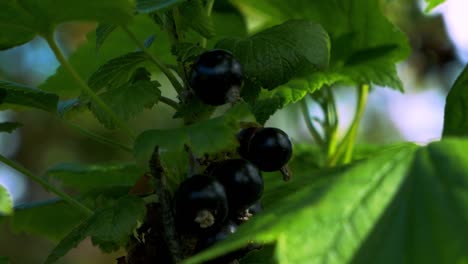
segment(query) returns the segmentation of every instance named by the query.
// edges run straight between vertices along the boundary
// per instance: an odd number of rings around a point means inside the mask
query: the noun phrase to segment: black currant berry
[[[220,226],[224,221],[228,214],[228,208],[227,197],[224,188],[219,182],[212,178],[204,175],[194,175],[181,183],[174,196],[175,208],[175,219],[177,228],[181,231],[186,232],[191,232],[195,233],[200,231],[209,230]]]
[[[262,128],[256,130],[247,146],[247,154],[240,152],[239,154],[253,163],[261,170],[269,172],[279,170],[288,163],[292,155],[292,144],[287,134],[282,130],[275,128]]]
[[[250,206],[260,199],[263,191],[263,179],[261,173],[257,167],[249,161],[241,159],[231,159],[218,163],[211,171],[211,175],[215,177],[224,187],[227,196],[230,213],[232,215],[237,215],[245,210]]]
[[[216,106],[235,101],[239,96],[243,78],[242,68],[239,62],[235,59],[231,53],[225,50],[216,49],[206,52],[200,55],[197,61],[193,64],[189,79],[189,83],[191,87],[200,100],[207,104]]]
[[[223,225],[219,230],[208,235],[200,238],[197,243],[196,250],[194,251],[199,252],[212,246],[215,244],[220,242],[226,239],[230,235],[237,231],[237,226],[233,221],[229,221]],[[235,251],[211,260],[203,263],[210,264],[223,264],[230,263],[243,255],[243,250]]]

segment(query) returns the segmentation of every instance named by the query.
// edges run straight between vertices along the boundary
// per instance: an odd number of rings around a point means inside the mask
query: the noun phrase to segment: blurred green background
[[[359,130],[358,142],[385,144],[400,141],[415,141],[422,144],[439,139],[442,129],[445,97],[456,77],[468,60],[468,17],[465,13],[468,8],[468,0],[448,0],[428,15],[423,13],[424,7],[423,1],[410,0],[381,0],[386,15],[408,35],[412,48],[412,52],[409,58],[397,66],[406,90],[405,94],[383,88],[374,89],[370,96],[365,115]],[[42,175],[47,168],[62,162],[73,162],[92,163],[131,160],[129,154],[95,142],[64,124],[50,114],[30,111],[17,112],[1,111],[0,116],[1,121],[18,121],[25,125],[11,134],[0,133],[0,150],[2,154],[17,161],[38,175]],[[31,42],[13,49],[0,52],[0,79],[8,80],[36,87],[55,71],[58,64],[44,40],[37,38]],[[55,244],[47,240],[33,235],[12,233],[5,223],[0,223],[0,256],[8,256],[13,263],[41,263]],[[13,197],[15,205],[52,198],[50,194],[18,173],[0,164],[0,184],[6,186]],[[299,105],[291,105],[273,116],[266,125],[280,127],[289,133],[295,142],[313,142],[303,121]],[[60,26],[56,36],[66,54],[70,54],[78,47],[86,41],[86,34],[95,29],[96,25],[92,23],[74,23]],[[149,128],[176,127],[180,122],[172,119],[173,112],[163,104],[146,111],[131,123],[137,132]],[[124,253],[120,251],[110,255],[104,255],[87,240],[61,260],[60,263],[116,263],[115,259]],[[354,90],[347,87],[335,87],[340,117],[340,133],[344,133],[353,116],[355,97]],[[100,135],[122,141],[123,135],[104,129],[90,113],[71,121]],[[163,94],[175,96],[167,82],[163,82]],[[319,115],[319,109],[312,104],[309,108],[313,115]],[[247,20],[249,27],[252,28],[262,21]]]

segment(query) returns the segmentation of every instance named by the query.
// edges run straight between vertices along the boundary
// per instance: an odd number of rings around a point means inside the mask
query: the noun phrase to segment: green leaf
[[[9,264],[10,262],[8,258],[6,257],[0,256],[0,264]]]
[[[137,226],[138,222],[142,221],[146,213],[146,208],[143,200],[136,197],[126,196],[118,200],[115,205],[98,210],[91,216],[70,232],[53,250],[48,257],[45,263],[53,263],[65,255],[69,251],[75,247],[88,236],[92,237],[93,242],[106,245],[114,243],[120,246],[124,246],[132,232]]]
[[[137,137],[134,147],[134,154],[137,160],[144,163],[148,161],[156,145],[160,147],[161,152],[184,152],[184,145],[188,145],[191,148],[195,155],[200,156],[206,153],[214,153],[234,148],[237,144],[236,135],[239,129],[239,120],[249,115],[246,105],[242,104],[238,104],[222,116],[199,122],[195,124],[179,128],[163,130],[149,130],[142,133]]]
[[[98,25],[96,29],[96,51],[99,51],[100,48],[109,35],[117,28],[117,25],[113,24],[104,24],[102,23]]]
[[[426,0],[427,6],[425,10],[425,12],[429,12],[436,7],[441,4],[445,2],[445,0]]]
[[[235,38],[230,38],[222,40],[215,46],[232,51],[235,56],[243,66],[244,74],[250,81],[257,83],[265,88],[271,89],[287,82],[303,67],[311,65],[315,67],[322,68],[328,66],[330,47],[329,38],[326,32],[321,26],[306,20],[291,20],[284,23],[265,30],[245,39]]]
[[[17,122],[0,122],[0,132],[5,132],[10,133],[12,132],[18,128],[22,126],[22,124]]]
[[[127,120],[143,111],[145,107],[150,108],[159,101],[161,94],[159,82],[155,81],[141,80],[134,83],[129,83],[122,85],[118,88],[104,92],[100,95],[102,99],[118,116],[124,120]],[[98,105],[91,103],[90,109],[93,113],[104,126],[110,129],[113,129],[117,127],[115,123],[106,114]]]
[[[346,263],[352,258],[354,253],[397,192],[400,184],[403,180],[410,164],[415,150],[415,146],[406,146],[387,151],[375,156],[371,159],[356,163],[351,166],[329,170],[300,172],[288,183],[281,182],[279,175],[265,175],[265,191],[262,199],[265,209],[246,223],[239,227],[238,232],[234,234],[228,239],[197,255],[185,262],[187,264],[200,263],[211,258],[241,247],[251,240],[265,243],[276,242],[276,250],[275,254],[279,263],[318,263],[333,262]]]
[[[48,34],[57,24],[74,21],[97,21],[122,25],[128,23],[132,17],[133,6],[131,1],[125,0],[104,0],[100,1],[86,0],[80,0],[58,1],[52,0],[28,1],[4,0],[0,2],[0,10],[2,10],[0,17],[0,32],[2,32],[0,39],[0,50],[10,48],[27,42],[33,39],[36,34]]]
[[[7,190],[1,184],[0,186],[0,215],[10,215],[13,211],[13,207],[11,197]]]
[[[345,82],[346,79],[341,75],[337,74],[326,74],[322,72],[318,72],[305,78],[297,78],[293,79],[286,84],[280,86],[270,91],[262,90],[257,98],[251,102],[251,109],[255,116],[257,121],[261,124],[264,124],[269,118],[272,115],[278,110],[289,104],[300,101],[303,97],[309,93],[312,93],[323,86],[327,85],[331,85],[337,82]]]
[[[303,67],[298,77],[305,83],[303,88],[297,85],[290,87],[286,84],[281,86],[282,92],[263,93],[256,104],[251,104],[252,110],[262,124],[277,110],[297,101],[307,94],[312,92],[324,85],[342,84],[347,85],[359,85],[365,83],[390,87],[403,91],[403,86],[397,74],[395,65],[409,54],[409,46],[405,35],[387,20],[381,11],[379,1],[367,0],[310,1],[306,0],[296,0],[286,1],[276,0],[260,1],[235,0],[236,4],[243,7],[247,14],[261,15],[250,19],[259,19],[266,25],[277,24],[293,18],[307,19],[319,24],[329,33],[332,48],[329,68],[324,70],[316,71]],[[291,82],[301,83],[297,79]],[[286,91],[294,88],[296,91]]]
[[[417,152],[414,162],[398,192],[384,214],[377,223],[353,259],[353,263],[397,263],[409,262],[434,264],[441,263],[466,263],[468,259],[468,238],[465,234],[468,234],[468,156],[466,152],[468,141],[464,140],[447,139],[441,142],[433,143]]]
[[[4,104],[9,105],[13,105],[29,107],[44,110],[50,112],[55,112],[57,108],[58,96],[54,94],[45,92],[23,85],[11,82],[5,81],[0,80],[0,105]]]
[[[355,83],[359,84],[363,82],[396,88],[402,91],[402,86],[395,69],[395,63],[407,57],[410,49],[405,35],[387,20],[381,10],[379,1],[369,0],[310,1],[306,0],[294,0],[288,1],[276,0],[260,1],[235,0],[244,6],[262,13],[267,12],[270,23],[277,23],[293,18],[308,19],[323,26],[330,36],[332,49],[331,53],[330,68],[326,71],[331,74],[339,74]]]
[[[41,236],[53,241],[57,242],[67,235],[70,231],[87,217],[79,210],[60,199],[51,199],[46,201],[34,202],[20,205],[15,207],[14,214],[8,219],[9,224],[14,231],[35,235]],[[75,198],[88,207],[93,209],[100,208],[114,204],[116,200],[125,195],[129,192],[130,187],[124,187],[114,185],[109,187],[101,187],[90,190]]]
[[[204,6],[202,0],[192,0],[184,3],[179,6],[180,17],[180,21],[182,28],[188,28],[192,29],[197,32],[204,37],[209,38],[213,37],[215,31],[212,19],[208,15]]]
[[[137,46],[120,27],[107,37],[97,55],[96,48],[96,31],[90,32],[87,37],[88,41],[83,44],[69,57],[69,61],[81,77],[86,80],[102,65],[112,59],[120,56],[125,53],[134,52]],[[171,54],[167,52],[170,48],[166,33],[162,32],[159,28],[154,26],[154,24],[148,16],[139,15],[135,17],[132,22],[128,27],[137,37],[142,43],[148,36],[148,32],[152,32],[158,36],[158,45],[152,45],[150,51],[158,56],[163,61],[167,63],[172,63],[176,61]],[[81,90],[74,79],[70,77],[69,73],[60,66],[55,74],[48,78],[39,88],[43,90],[50,91],[58,94],[63,98],[69,99],[80,95]]]
[[[199,45],[197,44],[182,42],[174,46],[173,53],[177,58],[177,60],[184,63],[186,62],[190,62],[195,61],[198,56],[205,51],[205,49]]]
[[[468,136],[468,64],[463,71],[459,76],[452,87],[449,93],[446,100],[444,121],[443,132],[443,137],[452,136]]]
[[[136,0],[136,7],[138,12],[145,13],[150,13],[155,11],[168,9],[185,1],[187,0]]]
[[[282,182],[277,175],[265,174],[264,210],[239,228],[238,232],[212,248],[190,259],[184,263],[198,263],[241,247],[251,240],[269,243],[276,242],[275,255],[280,263],[407,263],[463,263],[467,261],[468,231],[468,156],[466,152],[468,140],[448,139],[441,142],[432,143],[426,147],[417,147],[413,145],[402,145],[383,150],[369,158],[345,167],[323,170],[299,170],[291,182],[287,183]]]
[[[100,91],[106,88],[110,90],[120,86],[128,81],[131,75],[136,68],[144,62],[146,61],[147,57],[144,52],[138,51],[136,52],[131,52],[112,59],[107,62],[98,68],[97,71],[92,74],[88,81],[89,87],[96,91]]]
[[[57,199],[52,199],[52,200],[41,202],[37,202],[16,206],[14,214],[9,221],[12,228],[15,232],[21,232],[33,235],[37,235],[45,237],[53,241],[57,241],[64,237],[68,232],[86,217],[77,209],[65,202]]]
[[[53,167],[46,172],[49,177],[60,180],[64,186],[74,188],[82,192],[87,192],[97,188],[100,188],[116,186],[125,186],[129,187],[133,186],[138,179],[143,175],[145,171],[133,164],[120,163],[108,164],[99,164],[87,165],[71,163],[64,163]]]

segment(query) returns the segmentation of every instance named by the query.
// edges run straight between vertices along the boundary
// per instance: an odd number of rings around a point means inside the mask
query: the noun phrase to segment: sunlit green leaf
[[[400,263],[404,262],[436,264],[441,263],[466,263],[468,259],[468,239],[466,235],[468,231],[468,156],[466,152],[468,141],[449,139],[441,142],[432,143],[428,147],[422,148],[418,151],[409,172],[399,188],[399,191],[384,214],[374,226],[372,231],[353,258],[353,263]]]
[[[12,213],[13,209],[12,200],[10,195],[6,189],[1,185],[0,186],[0,215],[9,215]]]
[[[445,2],[445,0],[425,0],[427,4],[427,6],[425,10],[425,12],[429,12],[430,11],[439,5]]]

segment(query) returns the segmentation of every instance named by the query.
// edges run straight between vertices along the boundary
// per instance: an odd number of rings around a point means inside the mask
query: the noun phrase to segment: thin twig
[[[170,252],[174,263],[179,263],[183,259],[182,252],[177,233],[175,229],[175,223],[172,208],[172,204],[163,167],[160,161],[159,151],[159,147],[156,146],[150,159],[149,164],[150,170],[154,180],[155,189],[159,197],[161,208],[161,215],[163,226],[163,234],[165,241],[168,246]]]
[[[148,57],[165,75],[167,77],[178,94],[182,93],[184,89],[183,87],[169,68],[166,67],[166,64],[163,63],[146,48],[138,39],[133,33],[133,32],[129,30],[127,26],[122,26],[122,28],[127,34],[135,43]]]
[[[161,96],[159,100],[160,102],[164,103],[169,106],[176,110],[178,110],[179,106],[179,104],[175,101],[167,97],[163,96]]]
[[[312,119],[311,115],[310,115],[306,100],[304,98],[301,102],[301,108],[305,122],[306,125],[310,133],[318,145],[323,146],[324,142],[321,136],[315,127],[312,121],[313,117]]]

